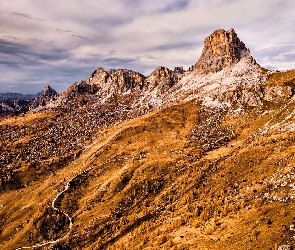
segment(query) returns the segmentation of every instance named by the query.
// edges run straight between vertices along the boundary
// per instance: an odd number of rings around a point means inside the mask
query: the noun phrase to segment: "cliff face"
[[[58,94],[55,90],[48,85],[47,85],[41,93],[42,96],[45,97],[50,97],[54,96]]]
[[[210,36],[205,39],[204,43],[204,47],[200,58],[195,66],[195,71],[204,74],[220,72],[223,68],[232,66],[237,63],[242,59],[240,58],[246,57],[249,62],[256,65],[256,61],[252,57],[249,50],[245,45],[238,37],[236,33],[233,28],[227,31],[220,29],[214,31]]]
[[[25,111],[35,109],[44,106],[46,106],[50,101],[55,100],[55,98],[58,94],[55,90],[48,85],[41,91],[41,92],[39,96],[30,100],[28,105],[22,109]]]
[[[119,70],[111,69],[107,71],[100,67],[92,73],[86,82],[88,84],[96,87],[97,91],[98,89],[101,94],[122,94],[130,90],[132,92],[141,90],[143,86],[144,79],[145,77],[141,74],[137,72],[131,70],[123,69],[117,69]]]
[[[182,73],[176,73],[166,67],[159,66],[147,77],[137,72],[131,70],[123,69],[116,69],[104,70],[103,68],[99,68],[92,73],[86,82],[87,85],[95,86],[96,91],[99,91],[100,94],[123,94],[129,91],[131,93],[143,93],[146,91],[151,91],[156,88],[160,90],[161,94],[171,88],[181,77]]]
[[[161,92],[159,93],[163,93],[171,88],[174,84],[178,82],[179,78],[178,74],[174,72],[166,67],[159,66],[145,79],[144,90],[152,90],[156,88]]]
[[[87,103],[96,107],[107,104],[116,106],[121,105],[128,109],[140,114],[146,113],[152,109],[168,106],[184,100],[190,100],[196,98],[202,101],[206,104],[206,100],[222,103],[238,103],[239,105],[245,103],[255,106],[261,105],[263,99],[272,99],[274,89],[268,95],[268,90],[263,90],[262,93],[256,91],[258,86],[265,82],[265,71],[256,62],[251,55],[249,50],[239,38],[233,28],[227,31],[223,29],[218,29],[205,39],[202,54],[192,70],[185,72],[182,67],[176,67],[174,71],[162,66],[157,67],[149,76],[145,76],[141,73],[125,69],[113,69],[105,70],[100,67],[93,72],[86,81],[82,81],[74,84],[60,94],[58,94],[48,86],[44,90],[39,97],[30,102],[29,110],[34,109],[38,110],[41,109],[64,107],[70,109],[73,107],[83,105]],[[112,109],[107,106],[106,109]],[[239,89],[238,93],[235,89]]]

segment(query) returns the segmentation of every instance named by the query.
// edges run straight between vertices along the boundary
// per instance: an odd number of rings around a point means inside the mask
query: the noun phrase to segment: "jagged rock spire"
[[[144,79],[143,75],[137,72],[131,70],[123,69],[111,69],[107,71],[100,67],[92,73],[86,83],[90,85],[95,85],[99,89],[101,93],[105,93],[122,94],[129,90],[133,91],[141,89],[143,84]]]
[[[200,58],[194,68],[198,73],[206,74],[211,73],[215,73],[220,71],[224,68],[233,65],[237,63],[245,56],[250,63],[256,64],[255,60],[252,57],[249,50],[245,45],[239,38],[233,28],[227,31],[223,29],[219,29],[215,31],[209,36],[205,39],[204,43],[204,47]]]
[[[57,93],[53,88],[52,88],[48,85],[47,85],[42,92],[42,95],[45,96],[50,97],[58,94]]]
[[[158,66],[145,80],[145,89],[143,90],[151,90],[157,88],[162,92],[166,91],[172,87],[177,81],[177,77],[175,73],[171,70],[166,67],[160,66]]]

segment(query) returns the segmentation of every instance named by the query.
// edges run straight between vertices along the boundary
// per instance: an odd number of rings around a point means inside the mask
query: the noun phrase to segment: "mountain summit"
[[[201,73],[205,74],[212,73],[216,73],[222,70],[223,68],[232,66],[237,63],[242,59],[240,58],[246,57],[251,64],[256,64],[256,61],[252,57],[249,50],[245,45],[239,38],[233,28],[227,31],[223,29],[218,29],[205,39],[202,54],[195,66],[195,70]]]
[[[57,95],[57,92],[52,88],[48,85],[47,85],[41,93],[41,95],[49,97],[56,95]]]

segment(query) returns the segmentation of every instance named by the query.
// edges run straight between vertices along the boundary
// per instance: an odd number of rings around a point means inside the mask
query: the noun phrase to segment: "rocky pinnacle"
[[[204,43],[204,47],[200,58],[194,67],[197,72],[202,74],[215,73],[221,71],[223,68],[232,66],[240,61],[245,56],[250,63],[256,64],[256,61],[252,57],[249,50],[245,45],[239,38],[233,28],[227,31],[219,29],[215,31],[209,36],[205,39]]]

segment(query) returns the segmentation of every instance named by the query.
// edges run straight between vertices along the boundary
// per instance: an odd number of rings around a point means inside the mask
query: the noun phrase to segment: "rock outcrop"
[[[294,95],[295,89],[290,86],[262,86],[258,85],[251,88],[242,89],[238,88],[234,90],[226,92],[221,93],[220,95],[214,97],[220,102],[225,102],[241,106],[241,105],[245,105],[254,107],[263,105],[263,101],[271,102],[276,103],[282,102],[283,103],[290,100]]]
[[[166,104],[170,99],[174,102],[186,100],[190,100],[196,98],[202,102],[205,106],[216,107],[230,107],[232,104],[252,106],[258,106],[262,104],[265,93],[260,91],[260,86],[267,80],[267,70],[261,67],[252,57],[249,50],[239,38],[233,28],[227,31],[222,29],[218,29],[205,39],[202,53],[197,63],[185,73],[185,75],[171,90],[167,98]],[[269,93],[269,99],[274,99]]]
[[[150,91],[156,88],[162,92],[166,91],[172,87],[181,77],[182,73],[175,73],[171,70],[166,67],[159,66],[147,77],[137,72],[131,70],[123,69],[111,69],[106,71],[100,67],[91,74],[86,83],[93,86],[96,86],[98,91],[100,95],[107,94],[123,94],[127,92],[136,93],[142,93],[146,91]]]
[[[58,94],[55,90],[48,85],[47,85],[41,93],[42,96],[46,97],[50,97],[54,96]]]
[[[28,104],[28,102],[24,100],[20,100],[18,99],[14,100],[10,100],[2,98],[0,98],[0,117],[5,117],[5,116],[17,114],[18,111],[21,110],[22,107]]]
[[[105,70],[100,67],[93,72],[86,81],[75,83],[58,95],[48,86],[45,89],[42,96],[46,96],[46,98],[37,98],[30,107],[39,108],[43,106],[55,108],[55,107],[68,105],[72,107],[78,101],[80,104],[91,103],[96,107],[100,105],[113,105],[117,107],[121,105],[126,112],[135,112],[135,108],[141,114],[148,112],[153,109],[168,106],[181,101],[186,101],[196,98],[208,106],[223,104],[238,106],[244,105],[251,106],[258,106],[262,105],[264,101],[274,102],[278,102],[283,99],[292,97],[294,90],[289,87],[280,88],[282,87],[269,88],[261,87],[265,82],[267,77],[266,70],[261,67],[252,57],[249,50],[239,38],[233,28],[227,31],[222,29],[218,29],[205,39],[202,54],[192,70],[186,71],[181,67],[177,67],[173,70],[168,69],[167,67],[159,66],[147,77],[140,73],[132,70],[122,69],[113,69]]]
[[[7,96],[7,100],[6,98],[0,98],[0,117],[4,117],[5,116],[18,114],[27,112],[28,110],[35,109],[41,106],[45,106],[50,100],[54,99],[54,97],[58,95],[58,93],[48,85],[44,88],[44,90],[34,95],[26,95],[15,93],[10,93],[2,94]],[[26,100],[28,99],[27,98],[31,97],[31,99]]]
[[[150,91],[157,88],[157,91],[158,89],[160,93],[163,93],[171,88],[174,84],[178,82],[181,77],[176,73],[166,67],[160,66],[159,66],[145,79],[144,83],[144,87],[143,89],[144,91],[148,90]]]
[[[57,92],[48,85],[43,89],[45,90],[41,91],[39,96],[30,100],[28,105],[25,107],[23,107],[23,111],[25,111],[39,108],[47,105],[50,101],[55,100],[55,98],[58,94]]]
[[[137,72],[131,70],[123,69],[111,69],[107,71],[100,67],[94,71],[90,76],[86,82],[88,84],[96,87],[96,91],[99,91],[101,95],[104,94],[122,94],[128,91],[134,92],[142,89],[144,80],[145,77],[141,74]]]
[[[252,57],[249,50],[245,45],[238,37],[236,33],[233,28],[227,31],[220,29],[214,31],[210,36],[205,39],[202,54],[196,65],[194,66],[194,70],[198,72],[204,74],[220,72],[223,68],[232,66],[237,63],[242,59],[240,58],[246,57],[249,62],[256,65],[256,61]]]

